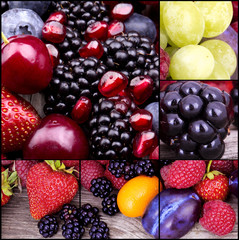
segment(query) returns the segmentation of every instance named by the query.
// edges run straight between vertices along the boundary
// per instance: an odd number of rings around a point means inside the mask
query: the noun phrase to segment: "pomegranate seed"
[[[126,114],[128,110],[128,107],[126,103],[122,101],[119,101],[115,103],[115,109],[119,112],[123,114]]]
[[[56,12],[52,13],[46,21],[46,23],[51,21],[55,21],[59,22],[64,25],[67,23],[67,18],[65,13],[61,11]]]
[[[91,112],[92,106],[91,100],[89,98],[82,96],[77,102],[74,107],[71,113],[71,115],[72,119],[76,121],[79,125],[80,124],[84,122],[87,121]]]
[[[117,94],[125,88],[127,88],[126,87],[128,83],[128,78],[123,74],[119,72],[113,71],[107,71],[102,77],[99,83],[98,88],[102,95],[106,97],[112,97]]]
[[[148,76],[140,76],[133,78],[130,82],[129,88],[133,98],[136,104],[139,105],[143,104],[152,94],[153,90],[153,80]]]
[[[108,38],[111,38],[120,34],[123,32],[124,32],[125,28],[124,23],[117,20],[112,21],[109,25],[108,30]]]
[[[85,39],[86,41],[90,41],[92,39],[96,39],[101,40],[103,41],[107,39],[108,30],[108,26],[107,22],[103,21],[98,21],[88,26],[85,33]]]
[[[62,24],[56,21],[53,21],[45,23],[42,29],[42,35],[44,39],[50,42],[55,43],[60,43],[64,41],[66,34],[66,27]]]
[[[152,127],[152,121],[153,117],[151,113],[148,111],[144,109],[141,109],[137,110],[131,115],[129,120],[134,130],[139,131],[150,130]]]
[[[149,159],[157,159],[158,161],[159,157],[159,146],[157,146],[150,155]]]
[[[53,68],[55,68],[59,63],[59,52],[58,50],[54,45],[50,44],[46,44],[46,46],[48,50],[52,63]]]
[[[115,5],[113,9],[112,8],[112,12],[111,14],[113,19],[115,19],[121,21],[125,21],[128,17],[132,15],[134,11],[133,6],[132,4],[128,3],[120,3],[116,5]]]
[[[133,143],[133,153],[135,157],[141,158],[146,156],[150,154],[158,144],[158,141],[155,132],[151,131],[141,131],[143,132],[138,132],[135,137]]]
[[[93,40],[89,42],[84,46],[79,49],[79,52],[80,56],[86,58],[91,56],[95,57],[99,59],[101,58],[104,52],[104,50],[102,44],[101,45],[100,41],[96,40]]]

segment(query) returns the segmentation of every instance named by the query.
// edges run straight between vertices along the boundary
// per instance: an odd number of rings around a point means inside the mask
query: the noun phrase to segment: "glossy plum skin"
[[[50,114],[44,118],[39,126],[28,139],[24,147],[23,152],[24,159],[88,159],[89,151],[89,146],[88,141],[82,129],[78,126],[76,122],[69,118],[60,114]]]
[[[194,225],[198,219],[200,215],[201,201],[199,197],[194,190],[190,188],[188,189],[176,189],[173,188],[164,190],[160,194],[160,239],[178,239],[185,235]]]
[[[238,170],[234,170],[236,171],[232,172],[231,176],[229,178],[229,186],[230,192],[236,196],[238,199]]]
[[[147,208],[142,218],[142,224],[146,232],[152,235],[157,239],[159,239],[159,194],[154,197],[154,198],[150,203]]]

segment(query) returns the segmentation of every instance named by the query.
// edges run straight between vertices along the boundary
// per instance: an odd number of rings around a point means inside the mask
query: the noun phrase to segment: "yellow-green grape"
[[[197,44],[201,41],[203,34],[205,26],[204,19],[200,11],[193,2],[189,1],[169,1],[164,5],[163,12],[163,18],[164,26],[169,37],[176,46],[181,47],[192,44]]]
[[[206,79],[209,80],[230,80],[230,76],[228,72],[227,72],[222,64],[216,61],[215,62],[214,68],[212,74]]]
[[[183,47],[176,52],[171,59],[169,70],[171,76],[173,80],[204,80],[211,75],[212,72],[214,68],[214,58],[211,52],[206,48],[199,45],[189,45],[184,47]]]
[[[160,6],[159,4],[160,12],[160,29],[166,30],[165,29],[163,21],[163,11],[164,7],[167,2],[168,1],[160,1]]]
[[[229,74],[231,76],[232,76],[236,68],[237,64],[237,60],[235,52],[233,50],[230,45],[225,42],[221,40],[217,40],[213,39],[214,40],[208,40],[204,42],[201,44],[200,45],[205,47],[210,50],[210,51],[213,55],[215,60],[223,65],[225,69]]]
[[[175,47],[168,47],[164,50],[169,54],[170,60],[175,53],[176,53],[179,48]]]
[[[205,22],[205,30],[203,36],[203,37],[210,38],[218,36],[226,30],[230,24],[233,16],[233,9],[231,1],[195,1],[196,6],[199,8],[203,15]]]
[[[167,35],[164,30],[160,29],[160,47],[164,49],[167,47],[167,43],[168,39],[167,41]]]

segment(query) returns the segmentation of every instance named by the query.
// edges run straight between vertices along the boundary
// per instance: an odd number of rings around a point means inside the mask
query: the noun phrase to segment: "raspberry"
[[[168,74],[170,61],[169,55],[160,47],[160,80],[165,80]]]
[[[193,160],[177,160],[170,165],[164,166],[160,171],[160,173],[162,177],[165,182],[165,186],[179,189],[191,187],[197,183],[202,179],[206,169],[206,165],[204,161],[202,160],[195,161]]]
[[[236,216],[235,212],[229,204],[224,202],[220,200],[213,200],[215,201],[210,201],[204,204],[203,209],[203,217],[199,219],[199,223],[207,230],[219,236],[225,235],[231,232],[235,224],[236,220]]]

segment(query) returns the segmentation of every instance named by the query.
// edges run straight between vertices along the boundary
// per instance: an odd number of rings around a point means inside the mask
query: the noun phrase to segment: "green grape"
[[[218,40],[214,39],[212,40],[208,40],[204,42],[201,44],[200,45],[205,47],[210,50],[210,51],[214,57],[215,60],[223,65],[225,69],[229,74],[231,76],[232,76],[236,68],[237,64],[237,60],[235,52],[233,50],[230,45],[225,42],[221,40]]]
[[[233,9],[231,1],[195,1],[196,6],[198,7],[203,15],[205,22],[205,30],[203,36],[203,37],[210,38],[220,35],[222,33],[227,29],[231,22],[233,15]]]
[[[210,51],[206,48],[199,45],[190,45],[183,47],[176,52],[173,56],[170,63],[169,71],[172,78],[172,79],[177,80],[202,80],[210,76],[214,68],[214,58]]]
[[[176,53],[179,48],[175,47],[168,47],[164,50],[169,54],[170,60],[175,53]]]
[[[166,32],[164,30],[160,29],[160,47],[164,49],[167,47],[167,43],[168,41]]]
[[[165,30],[164,24],[163,21],[163,11],[164,7],[167,2],[168,1],[160,1],[160,6],[159,4],[160,12],[160,29]]]
[[[192,44],[197,44],[201,41],[203,34],[205,26],[204,20],[202,14],[196,6],[192,1],[169,1],[164,5],[163,12],[163,18],[164,26],[169,37],[176,46],[181,47]]]
[[[227,72],[222,64],[216,61],[215,62],[214,68],[212,74],[206,79],[209,80],[230,80],[230,76],[228,72]]]

